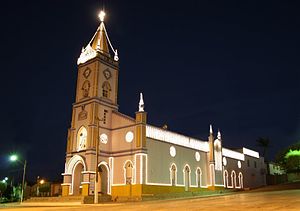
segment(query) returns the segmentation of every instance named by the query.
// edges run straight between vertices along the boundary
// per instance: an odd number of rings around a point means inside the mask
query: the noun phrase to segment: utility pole
[[[23,202],[24,190],[25,182],[25,178],[26,168],[27,162],[25,159],[24,164],[23,172],[22,187],[21,194],[21,198],[20,202],[22,203]]]
[[[94,204],[98,204],[98,162],[99,146],[99,141],[98,143],[99,137],[98,139],[99,135],[99,122],[102,121],[103,121],[103,119],[99,119],[98,115],[97,117],[96,115],[96,128],[97,126],[96,133],[96,162],[95,177],[94,194]]]

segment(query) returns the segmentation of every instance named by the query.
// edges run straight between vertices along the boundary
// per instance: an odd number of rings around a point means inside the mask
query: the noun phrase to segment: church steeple
[[[99,15],[100,21],[101,21],[100,25],[97,30],[95,34],[89,44],[90,44],[93,49],[106,55],[110,57],[110,56],[107,39],[108,36],[105,29],[104,20],[105,13],[102,10]]]
[[[105,14],[102,10],[99,14],[100,24],[91,40],[85,48],[83,48],[80,56],[78,59],[77,64],[81,64],[95,57],[100,53],[108,57],[111,57],[110,50],[114,53],[114,60],[118,62],[118,56],[117,49],[114,49],[109,39],[108,34],[105,27],[104,20]]]
[[[107,105],[108,102],[115,110],[118,107],[117,102],[118,78],[118,73],[119,67],[117,51],[113,47],[109,39],[107,31],[105,27],[104,18],[105,14],[102,10],[99,15],[100,23],[95,33],[92,38],[89,42],[86,47],[83,48],[79,58],[77,62],[78,66],[77,91],[76,89],[76,102],[80,102],[85,101],[92,98],[96,98]],[[104,109],[107,111],[109,109]]]

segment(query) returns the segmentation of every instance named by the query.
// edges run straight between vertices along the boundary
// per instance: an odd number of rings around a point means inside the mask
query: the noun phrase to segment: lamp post
[[[45,182],[45,180],[44,179],[40,179],[40,176],[38,176],[37,179],[37,186],[36,191],[37,189],[36,194],[37,198],[40,194],[40,190],[39,192],[40,186],[41,184],[42,186]]]
[[[22,183],[21,196],[20,203],[24,202],[23,201],[24,190],[25,182],[25,178],[26,170],[27,162],[25,159],[24,163],[19,160],[17,155],[11,155],[10,157],[10,161],[14,162],[16,161],[20,162],[23,166],[23,174]]]

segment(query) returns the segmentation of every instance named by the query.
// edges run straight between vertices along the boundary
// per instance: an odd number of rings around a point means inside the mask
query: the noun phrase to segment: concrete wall
[[[266,185],[266,167],[264,163],[264,159],[263,157],[257,158],[245,155],[245,159],[243,167],[244,177],[244,183],[245,187],[249,187],[254,188]]]
[[[196,150],[156,140],[147,138],[147,149],[148,159],[147,182],[150,184],[158,184],[171,185],[170,169],[173,162],[177,168],[177,185],[184,186],[184,168],[187,164],[190,168],[190,182],[191,186],[196,186],[196,171],[197,167],[200,167],[202,174],[202,186],[207,186],[207,153],[199,151],[200,155],[200,161],[196,161],[195,156]],[[170,154],[170,146],[174,146],[176,150],[176,156],[173,158]]]

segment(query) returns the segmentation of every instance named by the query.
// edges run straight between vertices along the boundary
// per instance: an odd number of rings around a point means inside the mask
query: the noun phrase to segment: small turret
[[[209,154],[209,162],[214,162],[214,138],[212,125],[210,125],[209,135],[208,139],[209,145],[209,151],[210,149]]]
[[[136,125],[137,123],[136,130],[136,146],[137,148],[141,148],[146,147],[146,132],[147,116],[147,112],[144,111],[144,106],[143,95],[144,94],[140,93],[139,108],[139,109],[136,113]]]
[[[217,137],[220,141],[221,139],[221,134],[220,130],[218,130]]]
[[[139,112],[144,112],[144,106],[143,95],[144,94],[140,93],[140,97],[139,106]]]

